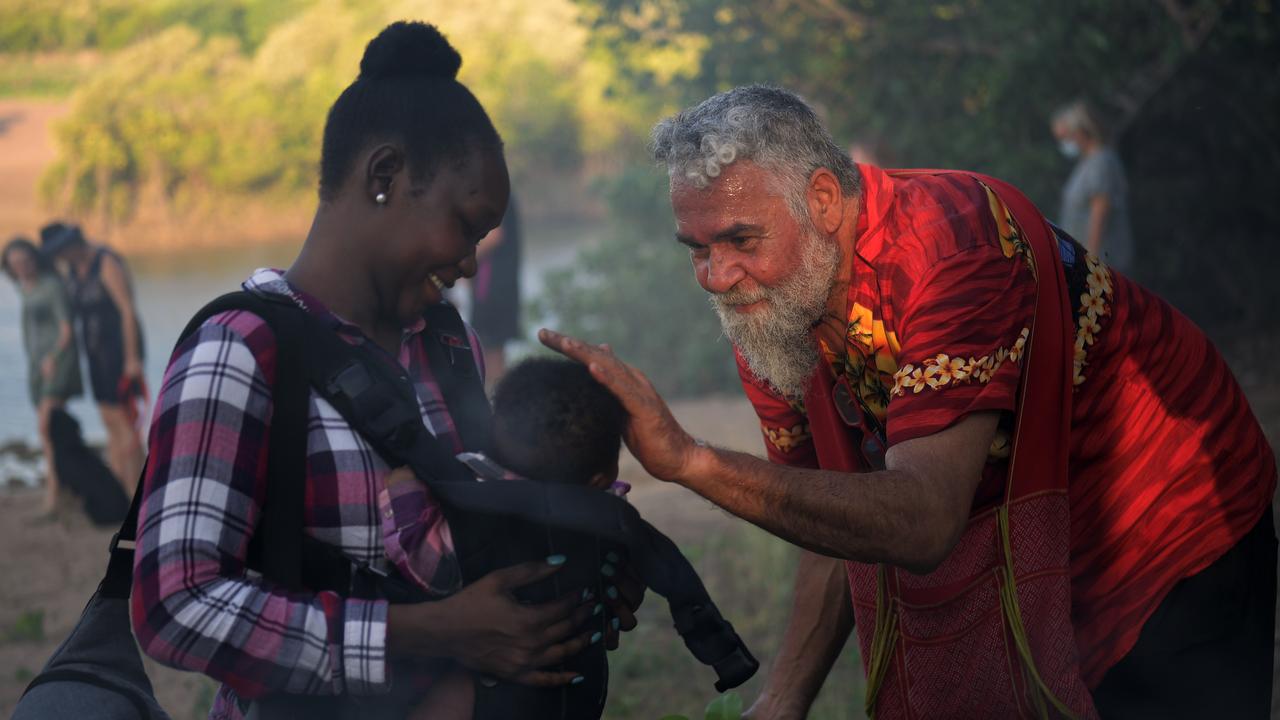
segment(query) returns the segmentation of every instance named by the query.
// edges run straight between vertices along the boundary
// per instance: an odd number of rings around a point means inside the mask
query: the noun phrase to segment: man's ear
[[[820,167],[812,173],[806,195],[809,213],[815,225],[826,234],[834,233],[844,221],[844,195],[838,178],[828,169]]]
[[[395,145],[384,144],[376,147],[368,156],[365,171],[364,191],[369,201],[384,205],[390,202],[395,190],[393,180],[405,169],[405,156],[403,151]],[[377,200],[381,194],[382,200]]]

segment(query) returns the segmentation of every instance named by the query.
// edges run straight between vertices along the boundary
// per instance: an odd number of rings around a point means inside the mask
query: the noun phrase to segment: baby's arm
[[[455,592],[461,587],[461,578],[451,535],[440,504],[433,498],[428,487],[407,468],[393,469],[383,480],[384,488],[378,496],[379,511],[388,559],[406,579],[433,594],[444,596]]]

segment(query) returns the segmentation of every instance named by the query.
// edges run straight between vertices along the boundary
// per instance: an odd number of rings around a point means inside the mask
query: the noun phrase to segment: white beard
[[[738,349],[752,373],[769,384],[787,399],[803,398],[820,358],[818,348],[811,334],[812,329],[822,316],[839,268],[841,250],[833,240],[822,236],[811,223],[803,231],[805,236],[800,265],[790,277],[775,288],[760,287],[750,292],[735,288],[721,294],[712,294],[709,299],[720,320],[724,334]],[[766,301],[763,306],[748,313],[740,313],[732,306],[748,304],[762,300]]]

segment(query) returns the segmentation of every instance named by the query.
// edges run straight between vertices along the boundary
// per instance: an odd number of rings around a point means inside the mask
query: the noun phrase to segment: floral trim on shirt
[[[822,355],[827,361],[835,378],[843,378],[848,382],[852,395],[863,411],[882,428],[886,420],[893,374],[898,368],[896,360],[900,345],[895,333],[886,329],[882,320],[875,318],[872,309],[855,301],[849,313],[845,342],[835,349],[819,337],[819,347]]]
[[[1101,319],[1110,314],[1110,302],[1112,298],[1113,290],[1110,271],[1103,262],[1093,255],[1085,253],[1085,260],[1088,273],[1085,279],[1086,291],[1080,295],[1080,305],[1077,311],[1077,331],[1074,345],[1073,364],[1073,389],[1078,388],[1085,380],[1084,369],[1088,364],[1088,348],[1094,344],[1101,331]]]
[[[1033,255],[1009,209],[990,187],[982,185],[987,194],[990,210],[995,221],[1003,253],[1008,258],[1021,257],[1031,271],[1034,278],[1037,274]]]
[[[771,444],[780,452],[787,453],[793,449],[811,440],[811,433],[808,425],[798,424],[790,428],[781,427],[773,428],[766,425],[762,425],[763,432]]]
[[[1018,362],[1023,355],[1031,330],[1024,327],[1011,349],[999,348],[993,353],[978,358],[958,356],[954,357],[942,353],[926,360],[918,366],[911,364],[905,365],[894,374],[894,385],[891,391],[892,396],[902,396],[908,390],[918,394],[927,387],[936,390],[953,383],[957,384],[975,382],[982,384],[988,383],[1005,361]]]

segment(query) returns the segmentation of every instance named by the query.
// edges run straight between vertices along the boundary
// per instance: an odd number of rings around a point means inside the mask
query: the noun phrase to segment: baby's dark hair
[[[616,465],[627,415],[617,398],[592,377],[584,365],[568,360],[553,358],[532,358],[519,363],[506,374],[496,388],[494,399],[494,459],[504,466],[526,477],[542,481],[587,484],[595,474],[611,471]]]
[[[374,143],[391,140],[403,144],[411,177],[416,181],[430,179],[442,162],[460,162],[481,148],[501,149],[501,140],[484,108],[469,90],[455,79],[463,59],[436,27],[424,23],[399,21],[386,27],[366,47],[357,79],[342,92],[329,111],[324,130],[321,155],[320,199],[331,200],[351,172],[360,153]]]

